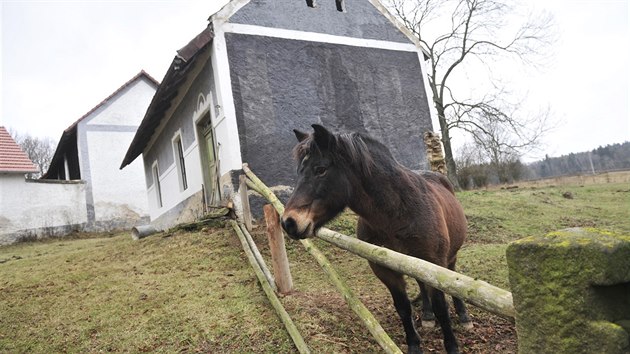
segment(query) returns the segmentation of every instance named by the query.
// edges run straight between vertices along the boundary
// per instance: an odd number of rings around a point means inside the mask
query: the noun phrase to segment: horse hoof
[[[421,324],[423,328],[434,328],[435,326],[435,321],[431,320],[423,320]]]
[[[472,321],[467,321],[469,322],[465,322],[461,323],[461,326],[466,330],[470,330],[474,328],[474,325]]]

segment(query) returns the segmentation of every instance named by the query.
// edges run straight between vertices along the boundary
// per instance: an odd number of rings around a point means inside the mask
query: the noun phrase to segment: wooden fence
[[[316,236],[321,239],[371,261],[405,274],[495,314],[516,318],[519,353],[568,353],[585,352],[630,353],[630,263],[630,237],[600,230],[569,229],[545,235],[527,238],[510,244],[507,252],[510,275],[510,283],[515,294],[484,282],[446,269],[425,261],[367,243],[327,229],[321,228]],[[323,256],[309,240],[301,240],[307,250],[315,257],[344,296],[353,310],[362,318],[379,343],[387,353],[399,353],[398,349],[365,307],[352,293]],[[285,208],[275,195],[245,164],[243,169],[248,178],[246,184],[267,199],[280,215]]]

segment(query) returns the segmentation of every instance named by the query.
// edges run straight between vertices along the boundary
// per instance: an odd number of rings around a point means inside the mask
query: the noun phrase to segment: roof
[[[38,168],[16,142],[5,128],[6,127],[0,127],[0,172],[7,172],[24,173],[39,172]]]
[[[156,92],[134,137],[119,169],[121,169],[133,162],[142,153],[165,116],[166,111],[171,107],[173,99],[176,98],[182,85],[187,82],[188,74],[202,51],[211,43],[214,36],[213,27],[209,25],[186,45],[178,51]]]
[[[98,104],[86,113],[71,125],[63,131],[68,132],[76,127],[78,124],[80,122],[89,116],[94,112],[107,103],[114,97],[137,80],[142,77],[146,78],[157,87],[159,86],[159,82],[146,72],[142,69],[140,72],[117,89],[111,94]]]
[[[146,78],[151,83],[157,87],[159,87],[159,82],[142,69],[139,73],[126,82],[98,104],[64,130],[58,144],[50,164],[49,170],[62,161],[64,152],[67,148],[68,143],[74,142],[76,145],[76,128],[78,124],[107,103],[122,91],[142,77]],[[46,178],[49,172],[46,172],[42,178]]]

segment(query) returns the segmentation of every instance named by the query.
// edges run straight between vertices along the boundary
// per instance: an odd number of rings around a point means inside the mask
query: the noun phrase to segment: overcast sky
[[[1,23],[1,109],[0,124],[20,132],[57,140],[65,129],[142,69],[160,82],[177,51],[207,26],[208,17],[225,4],[227,0],[183,1],[168,0],[156,1],[0,1]],[[551,12],[555,18],[559,38],[549,63],[538,71],[513,70],[505,76],[527,92],[532,105],[549,105],[560,126],[548,136],[542,156],[546,153],[552,156],[588,150],[603,145],[630,140],[629,86],[630,40],[628,0],[528,0],[533,7]]]

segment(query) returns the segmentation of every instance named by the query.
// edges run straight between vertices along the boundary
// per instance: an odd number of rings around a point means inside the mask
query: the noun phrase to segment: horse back
[[[434,194],[434,200],[438,203],[442,213],[442,217],[448,231],[448,235],[450,247],[448,259],[453,259],[465,240],[467,233],[467,221],[462,207],[460,203],[456,198],[453,186],[445,175],[428,171],[423,171],[420,175],[426,182],[430,193]]]
[[[452,184],[444,174],[438,173],[430,171],[423,171],[419,173],[424,179],[432,182],[440,184],[444,187],[454,195],[455,195],[455,193],[454,188]]]

